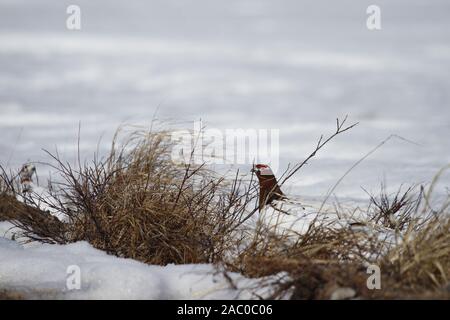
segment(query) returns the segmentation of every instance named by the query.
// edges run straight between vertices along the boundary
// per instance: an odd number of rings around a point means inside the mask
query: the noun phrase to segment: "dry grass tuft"
[[[380,262],[381,268],[385,269],[386,277],[392,278],[392,292],[399,288],[408,288],[413,292],[419,290],[426,289],[430,290],[444,288],[450,284],[450,216],[434,218],[423,227],[416,232],[410,231],[404,235],[404,241],[390,251],[383,258]]]
[[[8,290],[4,290],[0,289],[0,300],[23,300],[24,298],[23,294],[19,292]]]
[[[408,188],[403,195],[399,192],[390,196],[383,192],[378,198],[383,200],[385,204],[383,211],[372,203],[367,211],[367,225],[361,229],[345,228],[336,228],[326,224],[314,224],[303,234],[296,233],[291,230],[282,230],[281,226],[260,224],[255,231],[251,240],[244,246],[240,245],[240,251],[235,258],[222,262],[226,270],[240,272],[250,277],[256,278],[284,273],[284,276],[273,281],[262,280],[254,290],[264,287],[274,289],[271,298],[276,299],[289,297],[293,299],[329,299],[343,296],[343,292],[353,292],[350,298],[367,299],[404,299],[408,298],[421,299],[450,299],[450,213],[445,205],[438,211],[427,213],[422,191],[414,195]],[[381,273],[381,290],[370,290],[367,285],[369,275],[366,268],[370,265],[379,266]],[[391,221],[402,221],[387,227],[385,218],[387,203],[393,204],[397,209],[390,211]],[[377,220],[372,217],[382,217]]]
[[[48,194],[20,195],[16,176],[3,170],[0,180],[0,219],[11,220],[32,241],[61,244],[85,240],[95,247],[117,256],[131,258],[151,264],[215,263],[225,274],[230,271],[239,272],[249,277],[263,279],[253,289],[256,297],[261,289],[270,288],[270,298],[314,299],[371,298],[450,298],[450,224],[449,199],[438,209],[431,209],[429,200],[436,178],[426,193],[422,188],[411,188],[389,195],[383,186],[379,196],[370,196],[370,204],[355,228],[345,220],[345,214],[335,214],[342,227],[336,227],[336,221],[313,223],[304,233],[282,226],[278,218],[266,220],[260,214],[256,222],[252,221],[257,210],[257,189],[252,177],[250,182],[242,180],[238,171],[233,179],[229,180],[207,169],[204,165],[178,164],[171,161],[171,149],[170,132],[150,132],[138,131],[132,133],[119,142],[119,135],[114,139],[110,153],[107,158],[73,166],[61,160],[58,154],[49,154],[53,161],[52,167],[59,175],[58,181],[49,181]],[[283,182],[302,167],[327,142],[335,136],[351,128],[338,121],[336,132],[328,139],[320,139],[315,151],[303,162],[286,172]],[[381,267],[382,290],[370,290],[367,286],[367,267],[370,263]],[[50,212],[57,212],[62,219],[55,218]],[[321,208],[316,215],[328,214]]]
[[[55,164],[51,165],[59,175],[59,181],[49,181],[50,195],[43,196],[36,194],[25,199],[28,206],[19,206],[9,211],[14,213],[14,223],[23,231],[24,235],[33,240],[50,243],[64,243],[86,240],[95,247],[117,256],[131,258],[148,263],[163,265],[170,263],[202,263],[215,262],[227,249],[234,231],[239,224],[256,194],[249,191],[237,177],[231,182],[199,165],[172,163],[170,155],[172,145],[169,132],[149,132],[137,131],[127,136],[120,144],[116,135],[109,157],[103,160],[96,159],[91,163],[74,167],[60,159],[57,155],[50,154]],[[40,210],[42,206],[65,217],[63,222]],[[20,197],[10,180],[10,191]],[[29,214],[38,209],[41,214]],[[9,181],[4,174],[4,181]],[[23,208],[29,211],[24,214]]]
[[[404,192],[400,186],[397,192],[393,195],[388,194],[384,185],[382,185],[378,198],[377,196],[370,195],[370,203],[374,208],[371,213],[372,213],[370,220],[387,228],[402,230],[406,229],[411,221],[419,206],[423,197],[422,189],[418,195],[414,193],[415,186],[410,187]]]

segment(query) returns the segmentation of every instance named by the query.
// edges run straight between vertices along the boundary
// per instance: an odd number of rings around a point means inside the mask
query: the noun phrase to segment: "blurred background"
[[[376,193],[382,181],[394,188],[404,184],[429,182],[439,169],[450,162],[450,2],[446,0],[378,0],[375,4],[381,8],[381,30],[368,31],[366,8],[374,2],[362,0],[324,1],[276,0],[152,0],[148,1],[88,0],[0,0],[0,164],[12,168],[19,167],[26,161],[49,160],[41,149],[58,150],[61,156],[69,161],[76,160],[78,127],[81,122],[81,152],[90,159],[101,137],[100,150],[106,150],[117,127],[122,124],[149,124],[154,116],[188,123],[201,118],[208,127],[224,129],[229,128],[280,129],[280,170],[293,163],[303,160],[314,147],[319,136],[335,130],[335,118],[348,114],[350,122],[361,122],[356,128],[336,139],[291,181],[288,192],[317,196],[325,194],[330,186],[354,163],[391,134],[397,134],[415,143],[395,139],[390,141],[350,173],[336,191],[339,196],[352,198],[367,197],[360,186]],[[66,29],[67,7],[76,3],[81,9],[81,30]],[[450,185],[446,176],[442,187]]]

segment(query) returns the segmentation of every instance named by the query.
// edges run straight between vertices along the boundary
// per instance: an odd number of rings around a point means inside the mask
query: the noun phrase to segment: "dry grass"
[[[372,215],[369,219],[376,224],[382,225],[387,228],[402,230],[405,230],[408,226],[421,203],[422,198],[422,189],[419,194],[420,195],[414,194],[415,186],[407,188],[404,192],[401,186],[396,193],[390,196],[386,191],[384,184],[382,184],[379,196],[370,195],[370,203],[374,208],[374,210],[368,210]]]
[[[49,154],[53,161],[53,168],[60,176],[59,182],[49,182],[50,195],[42,196],[36,194],[25,199],[28,206],[18,205],[12,210],[6,210],[14,213],[14,222],[29,239],[50,243],[64,243],[86,240],[95,247],[117,256],[131,258],[148,263],[164,265],[170,263],[203,263],[214,262],[227,249],[234,231],[239,224],[256,194],[247,189],[238,178],[230,182],[201,166],[174,164],[170,157],[172,143],[168,132],[132,132],[120,144],[116,136],[111,152],[107,158],[74,167],[64,162],[56,155]],[[65,216],[64,223],[37,208],[43,207]],[[20,197],[13,181],[3,174],[10,192]],[[24,213],[26,207],[30,212]]]
[[[118,135],[114,140],[109,157],[74,166],[61,160],[58,155],[50,154],[53,169],[60,175],[58,181],[49,181],[49,194],[23,198],[18,189],[17,176],[3,170],[0,181],[0,219],[10,219],[32,241],[61,244],[83,240],[108,253],[153,264],[214,263],[225,273],[235,271],[253,278],[279,274],[278,279],[261,281],[255,288],[255,292],[265,287],[272,288],[271,298],[326,299],[337,296],[339,290],[345,288],[353,290],[356,298],[449,298],[450,258],[450,231],[448,198],[440,209],[430,209],[429,199],[434,183],[429,188],[429,192],[412,188],[388,195],[383,187],[378,196],[370,196],[370,203],[361,222],[363,230],[350,227],[337,228],[331,223],[314,223],[303,235],[260,218],[256,225],[247,223],[257,210],[257,195],[254,181],[242,181],[238,171],[231,181],[204,167],[191,164],[181,165],[172,162],[170,156],[172,144],[168,132],[134,132],[119,142]],[[369,290],[366,285],[368,263],[380,266],[382,278],[382,290]],[[65,217],[62,222],[45,210],[57,212]],[[287,178],[303,166],[303,162],[286,173]],[[344,123],[338,122],[336,136]],[[311,159],[317,151],[317,147],[307,160]],[[320,138],[318,146],[322,147]],[[387,231],[391,236],[385,237]]]
[[[0,289],[0,300],[23,300],[24,298],[23,294],[19,292],[15,291],[8,290],[4,290]]]
[[[450,284],[450,218],[448,217],[434,218],[423,227],[416,232],[409,232],[404,235],[404,241],[387,253],[380,261],[381,268],[385,269],[385,276],[392,279],[392,292],[399,288],[409,288],[412,292],[426,288],[427,289],[443,288]]]
[[[281,226],[265,224],[261,221],[252,238],[245,246],[240,245],[240,250],[236,258],[223,261],[223,270],[240,272],[248,276],[256,278],[283,273],[283,277],[270,281],[264,280],[252,289],[256,292],[263,287],[274,289],[270,297],[274,299],[290,297],[294,299],[328,299],[338,296],[340,290],[351,288],[354,293],[354,298],[365,299],[450,299],[450,213],[445,205],[437,211],[427,214],[423,191],[413,195],[411,189],[407,189],[404,194],[398,193],[392,196],[382,192],[378,198],[384,199],[383,211],[379,208],[377,199],[373,197],[367,211],[367,219],[370,223],[359,229],[350,227],[336,228],[326,224],[312,225],[305,234],[297,234],[291,230],[281,231]],[[381,290],[369,290],[367,283],[369,275],[366,270],[368,265],[377,265],[381,271]],[[386,212],[390,212],[389,222],[401,221],[386,228],[386,220],[376,217],[385,217]]]

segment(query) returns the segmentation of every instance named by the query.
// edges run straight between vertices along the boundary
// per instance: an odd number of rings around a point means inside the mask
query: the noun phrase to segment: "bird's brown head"
[[[275,176],[271,169],[268,165],[264,164],[257,164],[252,167],[252,172],[254,172],[257,177],[259,181],[260,190],[259,197],[259,210],[262,210],[265,205],[270,204],[273,200],[277,200],[284,199],[285,197],[279,186]]]

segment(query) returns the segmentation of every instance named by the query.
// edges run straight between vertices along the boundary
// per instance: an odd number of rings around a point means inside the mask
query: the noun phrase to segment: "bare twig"
[[[296,173],[306,164],[307,164],[309,160],[315,156],[317,152],[325,146],[329,142],[334,138],[340,134],[345,132],[355,127],[358,123],[353,124],[348,126],[344,126],[347,120],[348,116],[346,116],[341,122],[337,117],[336,122],[336,130],[334,133],[324,140],[323,139],[323,135],[321,135],[317,143],[315,148],[311,154],[304,160],[300,163],[295,165],[292,169],[288,169],[286,173],[286,177],[281,181],[280,186],[281,186],[288,180]]]

